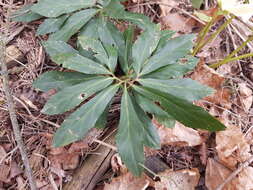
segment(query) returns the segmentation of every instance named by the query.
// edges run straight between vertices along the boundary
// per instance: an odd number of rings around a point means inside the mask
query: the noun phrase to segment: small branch
[[[228,183],[236,177],[240,172],[251,164],[252,161],[253,163],[253,156],[251,157],[245,162],[241,165],[233,172],[231,174],[225,181],[216,188],[216,190],[222,190],[227,183]]]
[[[5,34],[0,35],[0,62],[2,70],[3,86],[4,93],[5,93],[8,106],[8,109],[15,138],[18,148],[19,148],[22,160],[25,167],[25,171],[30,187],[31,190],[35,190],[37,189],[34,181],[33,176],[32,170],[30,166],[26,150],[22,139],[20,130],[15,111],[15,108],[9,85],[9,80],[8,71],[6,63],[6,46],[7,42],[6,41],[7,39],[10,26],[10,8],[13,4],[13,0],[9,2],[10,7],[8,9],[7,13],[7,17],[5,26]]]

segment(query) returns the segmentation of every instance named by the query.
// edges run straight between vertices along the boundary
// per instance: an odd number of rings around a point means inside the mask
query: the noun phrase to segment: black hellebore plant
[[[142,165],[144,161],[144,146],[159,148],[160,144],[157,132],[151,121],[153,117],[168,127],[173,127],[176,120],[189,127],[204,129],[212,131],[221,130],[226,127],[202,109],[190,103],[213,93],[212,89],[188,78],[181,78],[185,73],[193,69],[197,63],[196,59],[187,55],[192,47],[193,34],[172,38],[173,31],[161,31],[159,25],[150,24],[149,29],[140,34],[137,40],[133,43],[133,29],[129,28],[123,34],[111,23],[102,19],[103,29],[93,30],[88,26],[78,37],[78,43],[82,48],[79,52],[63,41],[50,40],[44,43],[44,47],[54,62],[71,71],[65,72],[51,71],[44,74],[34,82],[34,86],[44,91],[55,88],[59,91],[49,99],[42,111],[50,115],[63,113],[76,107],[89,98],[87,102],[75,110],[62,124],[55,134],[53,142],[55,147],[67,145],[84,137],[88,130],[94,127],[105,127],[109,108],[114,96],[122,95],[121,100],[120,120],[116,137],[117,148],[122,159],[132,173],[139,176],[143,170]],[[92,27],[99,27],[99,23],[94,22]]]

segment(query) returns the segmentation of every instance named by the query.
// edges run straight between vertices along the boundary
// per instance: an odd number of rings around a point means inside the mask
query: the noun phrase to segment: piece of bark
[[[75,173],[72,180],[64,186],[63,190],[73,190],[71,189],[80,190],[93,190],[96,185],[104,174],[108,169],[110,166],[111,158],[115,152],[116,151],[114,151],[108,147],[101,145],[100,146],[96,151],[96,154],[92,154],[88,156],[84,163]],[[111,135],[108,139],[105,140],[105,143],[110,144],[115,144],[114,141],[115,135]]]
[[[24,55],[16,46],[12,45],[11,45],[6,48],[6,55],[7,53],[6,60],[7,68],[10,69],[18,65],[19,64],[18,61],[22,63],[23,61],[24,63],[25,59]]]

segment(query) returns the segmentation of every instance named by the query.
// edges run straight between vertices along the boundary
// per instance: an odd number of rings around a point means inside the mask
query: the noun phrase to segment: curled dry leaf
[[[245,111],[249,111],[250,107],[251,108],[253,101],[253,97],[252,90],[248,87],[246,83],[240,83],[238,84],[240,96],[240,100],[245,110]]]
[[[233,126],[228,126],[228,127],[225,131],[221,131],[216,133],[216,149],[218,153],[218,157],[221,163],[222,163],[227,167],[233,169],[235,169],[236,165],[245,161],[251,157],[250,150],[250,146],[242,133],[239,127]]]
[[[165,126],[158,124],[158,122],[154,120],[153,121],[153,122],[157,129],[160,137],[161,143],[161,145],[168,145],[187,146],[196,146],[201,144],[205,141],[204,140],[200,135],[198,131],[191,128],[186,127],[183,125],[177,122],[176,123],[174,127],[175,128],[166,128]]]
[[[191,75],[192,80],[196,80],[204,85],[210,86],[216,90],[216,91],[217,92],[212,95],[205,98],[203,99],[205,100],[215,104],[221,105],[228,109],[232,108],[231,107],[231,103],[230,98],[231,94],[229,89],[223,87],[223,83],[225,82],[225,78],[221,75],[210,68],[202,61],[200,61],[200,62],[194,71]],[[198,104],[202,105],[198,102],[197,104]]]
[[[167,170],[159,174],[161,181],[156,182],[154,187],[155,187],[156,190],[183,190],[181,189],[188,190],[194,190],[195,188],[198,184],[200,176],[199,172],[197,168],[192,168],[194,169],[187,169],[175,171]]]
[[[134,176],[129,172],[128,172],[124,174],[119,176],[120,177],[113,178],[111,183],[109,184],[105,184],[104,189],[105,190],[144,190],[148,187],[150,182],[149,181],[144,175],[140,177],[136,177]]]

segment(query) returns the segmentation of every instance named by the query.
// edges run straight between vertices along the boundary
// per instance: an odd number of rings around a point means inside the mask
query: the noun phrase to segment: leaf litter
[[[231,71],[232,66],[228,66],[223,70],[219,69],[215,72],[207,67],[204,63],[212,61],[214,57],[218,58],[226,52],[219,47],[223,44],[220,37],[198,56],[204,58],[190,77],[215,89],[215,94],[195,103],[213,111],[214,116],[218,117],[225,123],[232,123],[227,130],[213,134],[206,134],[206,132],[187,128],[178,123],[172,130],[158,124],[156,124],[164,147],[168,147],[174,150],[179,150],[179,155],[190,162],[198,156],[207,157],[207,165],[199,163],[202,167],[182,164],[178,164],[179,167],[170,169],[156,175],[161,176],[160,181],[156,182],[147,176],[137,179],[128,172],[118,173],[118,178],[112,178],[111,183],[104,185],[106,186],[118,189],[128,189],[126,185],[131,183],[139,185],[139,189],[146,189],[147,186],[157,189],[164,189],[169,187],[175,189],[181,185],[175,187],[173,181],[180,180],[184,185],[182,189],[186,189],[186,184],[189,189],[193,189],[201,184],[203,180],[203,172],[205,172],[205,186],[209,189],[214,189],[228,178],[228,176],[252,155],[250,147],[253,143],[252,139],[253,135],[252,124],[252,117],[248,116],[252,110],[252,84],[243,77],[231,76],[228,71]],[[23,106],[17,102],[20,122],[25,126],[24,131],[24,137],[31,155],[30,160],[34,166],[39,189],[52,189],[52,185],[46,177],[49,174],[48,169],[53,173],[53,179],[57,185],[61,185],[63,179],[66,179],[73,174],[73,169],[79,166],[81,156],[86,154],[90,149],[90,143],[84,142],[77,142],[66,148],[54,149],[50,147],[51,143],[51,135],[54,130],[51,125],[42,121],[36,121],[27,114]],[[63,117],[50,117],[38,114],[36,108],[40,109],[45,102],[43,95],[36,92],[30,91],[32,81],[42,70],[55,69],[58,68],[47,60],[43,51],[39,45],[33,31],[27,30],[18,35],[13,44],[25,54],[27,68],[16,66],[14,73],[11,77],[12,88],[15,95],[23,101],[33,113],[40,119],[60,123]],[[162,0],[161,3],[170,4],[170,8],[167,6],[138,5],[146,1],[128,1],[127,7],[135,6],[132,10],[151,16],[154,21],[160,21],[164,28],[170,28],[176,30],[178,35],[181,33],[190,33],[201,26],[196,20],[180,12],[178,8],[182,9],[191,13],[192,10],[187,3],[180,1],[179,3],[171,0]],[[1,109],[0,114],[1,119],[0,146],[0,159],[6,157],[0,165],[3,169],[0,178],[0,188],[5,188],[10,186],[14,183],[17,189],[25,189],[26,185],[25,179],[20,166],[19,155],[14,151],[12,154],[11,150],[15,149],[15,144],[12,139],[12,133],[9,124],[8,116]],[[251,166],[248,166],[234,178],[231,182],[226,185],[225,189],[252,189],[252,182],[253,170]],[[202,152],[194,155],[191,151],[185,152],[186,147],[202,148]],[[2,90],[1,89],[0,94],[2,108],[6,108],[5,102]],[[163,150],[155,151],[154,154],[168,154],[163,147]],[[235,77],[232,81],[227,77]],[[95,137],[91,135],[89,142]],[[249,74],[241,72],[247,77]],[[202,137],[204,132],[207,137]],[[169,160],[164,162],[169,165]],[[239,118],[234,115],[243,116]],[[174,22],[177,17],[177,23]],[[21,67],[23,70],[17,70]],[[165,155],[172,157],[174,155]],[[156,15],[153,14],[155,9]]]

